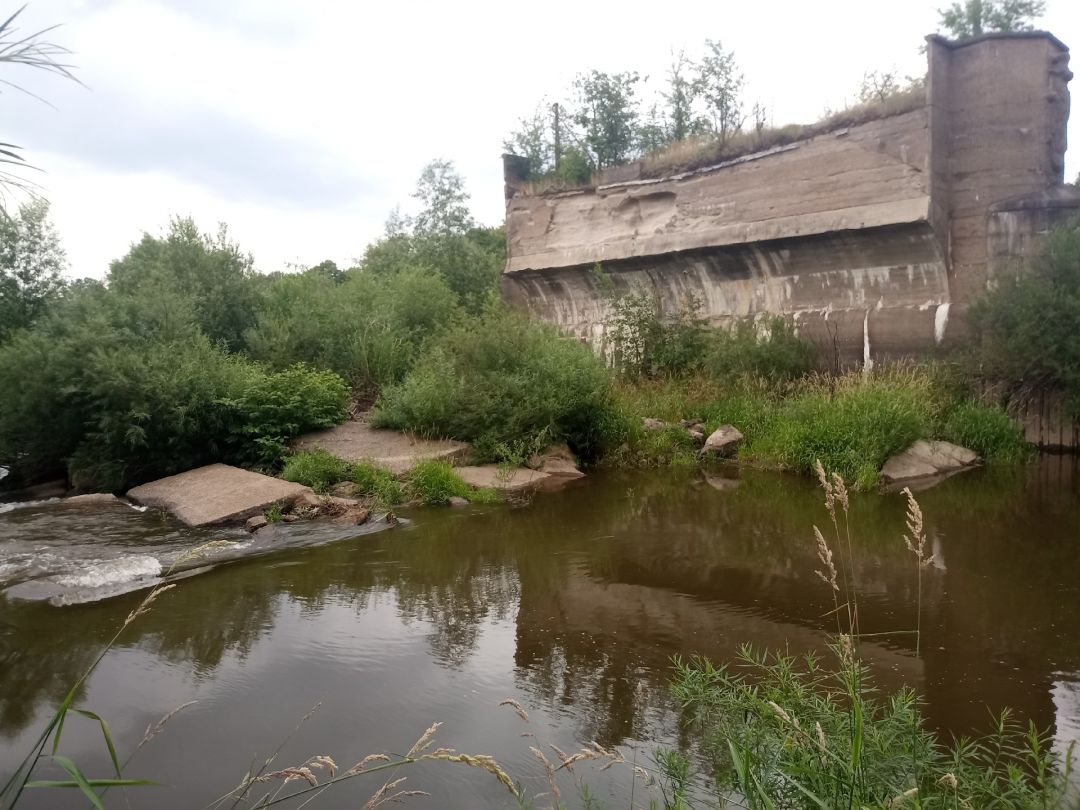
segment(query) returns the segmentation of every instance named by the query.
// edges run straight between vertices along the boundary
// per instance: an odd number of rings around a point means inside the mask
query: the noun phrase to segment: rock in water
[[[245,523],[245,527],[249,532],[253,533],[268,525],[268,519],[263,515],[257,515],[248,519]]]
[[[881,480],[886,483],[892,483],[955,472],[978,464],[981,460],[974,451],[943,441],[931,441],[919,440],[901,453],[892,457],[886,462],[881,471]]]
[[[701,455],[715,455],[721,457],[733,457],[744,439],[744,435],[732,425],[722,425],[706,439],[701,451]]]
[[[153,508],[165,509],[189,526],[200,526],[231,521],[241,521],[261,513],[276,503],[291,504],[298,498],[312,492],[308,487],[223,464],[213,464],[138,486],[128,492],[127,497],[135,503]]]

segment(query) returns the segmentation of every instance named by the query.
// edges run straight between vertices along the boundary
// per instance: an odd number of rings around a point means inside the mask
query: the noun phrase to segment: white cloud
[[[477,218],[493,225],[502,219],[501,151],[504,135],[545,96],[562,96],[578,71],[637,69],[658,87],[674,47],[696,52],[707,36],[734,50],[748,80],[747,100],[766,103],[776,124],[811,121],[851,99],[864,70],[893,68],[912,76],[923,71],[922,36],[936,27],[936,1],[922,0],[904,5],[842,0],[813,4],[775,0],[739,4],[696,1],[672,5],[554,0],[546,4],[411,2],[380,3],[175,0],[34,0],[24,14],[23,29],[64,22],[53,38],[72,48],[84,88],[54,78],[24,74],[19,78],[56,107],[4,92],[4,138],[24,141],[31,158],[49,173],[42,178],[77,276],[99,276],[145,230],[157,233],[173,214],[191,214],[207,228],[223,219],[264,270],[280,269],[286,262],[350,261],[380,232],[389,210],[407,200],[422,166],[434,156],[453,159],[466,178]],[[1051,0],[1043,24],[1067,42],[1080,28],[1080,7],[1064,0]],[[1076,149],[1068,157],[1068,178],[1080,171]],[[1070,132],[1080,141],[1075,119]]]

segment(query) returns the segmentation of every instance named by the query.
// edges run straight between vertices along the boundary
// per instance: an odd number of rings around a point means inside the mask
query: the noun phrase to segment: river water
[[[295,524],[269,536],[278,552],[221,565],[181,580],[130,626],[88,681],[76,703],[106,717],[123,758],[139,743],[147,727],[177,705],[195,700],[134,756],[124,774],[164,784],[108,793],[107,804],[136,808],[200,808],[225,793],[280,745],[277,768],[325,753],[347,767],[373,751],[403,752],[433,721],[443,722],[435,742],[467,752],[494,754],[532,794],[548,789],[530,744],[573,749],[594,740],[647,768],[657,743],[692,746],[667,691],[672,656],[699,653],[724,661],[744,642],[796,652],[823,650],[835,626],[830,591],[817,577],[812,525],[828,522],[819,488],[806,479],[747,470],[598,473],[561,492],[537,496],[529,505],[413,510],[398,527],[361,536]],[[921,656],[910,633],[876,637],[862,649],[882,687],[917,687],[933,728],[955,734],[986,729],[990,712],[1007,706],[1064,740],[1080,735],[1080,478],[1073,458],[1046,456],[1022,469],[970,471],[919,494],[935,561],[923,574]],[[160,514],[119,506],[72,508],[42,503],[0,513],[0,687],[0,775],[10,773],[66,692],[139,600],[139,591],[105,597],[150,582],[186,550],[214,538],[239,546],[249,541],[239,530],[188,531]],[[905,504],[899,494],[864,494],[852,498],[854,581],[864,634],[914,629],[917,609],[916,567],[902,540]],[[430,791],[410,806],[459,808],[512,807],[508,794],[487,773],[430,762],[411,770],[403,787]],[[647,789],[625,764],[606,770],[579,770],[608,807],[647,804]],[[60,746],[91,775],[107,776],[107,759],[95,723],[73,716]],[[347,783],[311,806],[359,806],[381,783],[374,775]],[[26,807],[85,807],[75,792],[30,791]],[[527,724],[499,701],[516,698],[531,715]],[[573,776],[566,776],[563,798],[575,806]]]

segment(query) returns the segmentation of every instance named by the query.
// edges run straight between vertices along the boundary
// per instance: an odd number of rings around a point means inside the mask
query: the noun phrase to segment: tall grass
[[[1073,748],[1061,757],[1053,752],[1051,735],[1018,723],[1004,711],[986,736],[944,743],[925,727],[916,693],[908,687],[890,695],[879,695],[859,654],[860,639],[847,490],[839,476],[829,476],[818,466],[832,528],[832,543],[814,526],[821,569],[818,574],[835,597],[838,629],[825,658],[812,654],[801,658],[744,647],[733,664],[717,666],[705,659],[676,660],[673,690],[690,720],[702,734],[721,790],[736,794],[742,807],[775,809],[892,807],[949,808],[971,807],[1056,808],[1065,806],[1070,788]],[[921,508],[908,490],[907,534],[902,539],[912,553],[919,584],[917,612],[921,612],[921,570],[929,564]],[[919,655],[919,630],[916,621],[914,654]]]
[[[881,464],[919,439],[941,438],[969,447],[991,462],[1016,462],[1029,454],[1021,433],[1003,410],[967,399],[944,372],[927,365],[885,367],[869,373],[853,372],[839,376],[811,374],[787,381],[743,374],[724,378],[700,375],[683,378],[620,381],[614,388],[617,409],[629,427],[627,445],[608,459],[614,463],[648,465],[684,462],[684,447],[673,434],[656,434],[636,427],[645,416],[676,424],[683,419],[704,418],[709,432],[726,423],[736,426],[746,437],[739,454],[745,460],[811,474],[819,460],[829,473],[838,473],[847,484],[869,489],[876,483]]]

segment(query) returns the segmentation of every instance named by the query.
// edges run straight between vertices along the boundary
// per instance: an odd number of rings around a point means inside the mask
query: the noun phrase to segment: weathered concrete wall
[[[616,171],[598,185],[570,192],[528,195],[512,181],[513,159],[508,160],[507,217],[508,262],[503,277],[504,297],[584,339],[602,341],[610,296],[593,270],[598,263],[617,290],[643,287],[654,292],[666,312],[677,312],[693,294],[703,305],[703,314],[718,323],[763,313],[780,313],[795,319],[800,332],[850,363],[920,354],[963,335],[963,311],[1015,249],[1030,254],[1046,224],[1068,211],[1080,211],[1080,196],[1061,191],[1068,105],[1068,50],[1048,33],[988,36],[962,44],[929,37],[927,103],[923,108],[828,133],[707,168],[655,180],[621,179]],[[1054,214],[1047,214],[1037,201],[1049,195],[1057,201]]]

